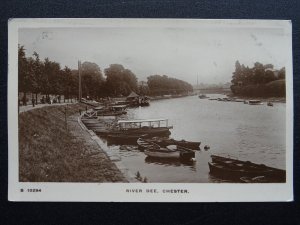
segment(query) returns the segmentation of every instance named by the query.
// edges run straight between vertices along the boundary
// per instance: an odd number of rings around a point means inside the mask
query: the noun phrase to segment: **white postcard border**
[[[289,201],[293,201],[293,82],[292,59],[292,28],[291,21],[275,20],[207,20],[185,19],[13,19],[8,21],[8,141],[8,154],[9,158],[8,175],[8,199],[11,201],[88,201],[92,202],[97,201],[112,202],[234,202]],[[290,35],[290,48],[285,51],[289,59],[289,63],[286,67],[286,160],[287,183],[282,184],[237,184],[215,183],[50,183],[28,182],[19,182],[18,155],[18,67],[17,59],[18,57],[18,28],[48,27],[131,27],[190,26],[192,27],[200,24],[204,26],[271,27],[284,27],[286,31],[286,35]],[[41,189],[43,192],[27,192],[28,189]],[[152,193],[155,189],[158,193]],[[127,190],[133,190],[129,193]],[[20,191],[23,188],[24,192]]]

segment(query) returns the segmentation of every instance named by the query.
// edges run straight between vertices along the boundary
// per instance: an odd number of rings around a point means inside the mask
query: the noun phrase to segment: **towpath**
[[[91,136],[91,134],[86,130],[82,128],[78,122],[78,118],[79,114],[75,114],[68,117],[68,128],[71,134],[76,140],[84,145],[84,157],[88,165],[91,169],[90,174],[88,180],[92,182],[128,182],[123,173],[119,169],[114,162],[111,161],[111,160],[103,150]]]
[[[71,102],[65,102],[67,103],[62,103],[46,104],[39,104],[34,106],[34,107],[30,104],[31,105],[21,106],[19,108],[19,113],[25,112],[28,111],[39,108],[42,108],[48,106],[57,106],[61,105],[74,104],[78,102],[69,103]]]

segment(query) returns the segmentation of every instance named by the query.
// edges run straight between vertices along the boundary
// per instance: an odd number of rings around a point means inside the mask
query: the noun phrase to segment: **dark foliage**
[[[285,97],[285,69],[284,67],[279,70],[274,70],[274,66],[272,64],[268,64],[264,65],[258,62],[256,62],[252,68],[246,67],[242,64],[242,66],[237,60],[235,66],[236,68],[234,72],[233,71],[231,90],[234,94],[243,96],[256,97]]]

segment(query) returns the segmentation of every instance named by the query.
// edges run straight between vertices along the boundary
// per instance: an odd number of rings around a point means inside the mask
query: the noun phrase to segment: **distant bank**
[[[286,94],[286,84],[284,79],[280,80],[273,81],[265,84],[248,85],[246,86],[241,86],[235,85],[231,86],[232,93],[236,96],[249,97],[267,98],[276,97],[285,98]]]

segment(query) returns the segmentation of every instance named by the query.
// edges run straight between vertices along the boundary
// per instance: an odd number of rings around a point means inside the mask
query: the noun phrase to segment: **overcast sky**
[[[135,73],[139,80],[146,80],[147,76],[155,74],[166,75],[187,81],[193,85],[197,83],[197,75],[200,83],[223,83],[230,82],[236,59],[242,64],[252,67],[254,62],[258,61],[265,64],[270,63],[279,69],[287,64],[286,50],[288,46],[289,37],[285,35],[283,29],[277,28],[254,28],[201,26],[197,27],[174,27],[150,27],[142,28],[126,27],[118,28],[114,27],[94,28],[23,28],[19,30],[19,44],[25,46],[27,56],[31,56],[35,50],[43,60],[47,56],[51,60],[59,62],[62,67],[67,66],[73,69],[77,69],[77,60],[88,61],[97,63],[102,71],[114,63],[121,64]]]

